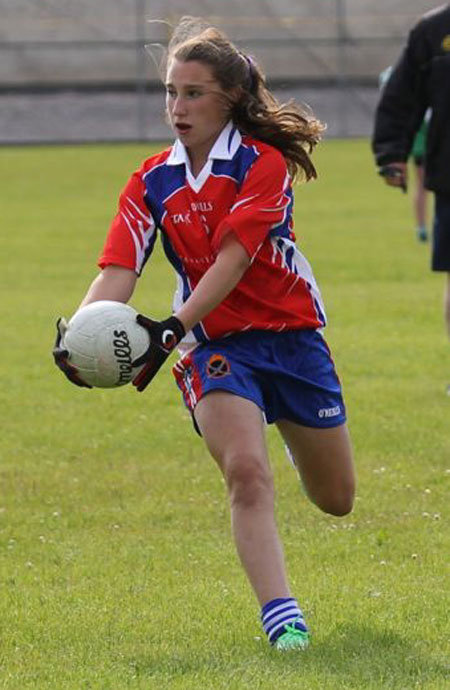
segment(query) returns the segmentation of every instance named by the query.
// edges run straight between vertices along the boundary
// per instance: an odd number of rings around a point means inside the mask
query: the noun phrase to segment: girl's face
[[[217,137],[229,118],[229,110],[225,93],[213,76],[211,68],[206,64],[194,60],[183,62],[173,58],[168,65],[166,84],[166,101],[167,111],[171,127],[185,146],[193,163],[206,161],[209,152]]]

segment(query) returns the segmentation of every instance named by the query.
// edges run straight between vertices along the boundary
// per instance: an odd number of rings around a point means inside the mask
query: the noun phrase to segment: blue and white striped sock
[[[295,622],[295,626],[304,631],[308,630],[301,611],[295,598],[276,598],[266,603],[261,610],[261,619],[264,630],[271,644],[274,644],[277,639],[284,631],[284,626]]]

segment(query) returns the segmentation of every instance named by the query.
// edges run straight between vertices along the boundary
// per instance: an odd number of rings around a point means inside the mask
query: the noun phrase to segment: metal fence
[[[433,3],[415,0],[287,0],[190,0],[189,6],[180,0],[81,0],[0,0],[2,19],[0,27],[0,143],[126,140],[160,140],[171,136],[164,120],[162,87],[155,63],[167,43],[171,27],[185,13],[202,16],[224,30],[241,49],[254,55],[264,68],[270,85],[281,100],[291,98],[308,103],[320,118],[327,121],[330,136],[365,136],[369,134],[378,92],[378,73],[397,58],[409,29],[419,16],[433,7]],[[154,62],[145,49],[150,43]]]

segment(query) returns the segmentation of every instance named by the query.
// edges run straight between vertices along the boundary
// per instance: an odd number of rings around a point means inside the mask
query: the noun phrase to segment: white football
[[[104,300],[91,303],[77,311],[70,320],[61,344],[69,353],[68,360],[76,369],[84,382],[94,387],[107,388],[118,387],[129,383],[136,375],[142,367],[132,368],[132,362],[146,351],[149,345],[149,334],[136,320],[137,312],[132,307],[120,302]]]

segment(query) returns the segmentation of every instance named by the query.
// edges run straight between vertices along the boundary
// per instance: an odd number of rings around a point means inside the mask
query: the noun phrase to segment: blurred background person
[[[413,141],[428,108],[431,109],[425,156],[425,187],[435,193],[435,209],[433,227],[432,270],[447,273],[444,296],[444,310],[447,332],[450,339],[450,2],[425,13],[411,30],[406,45],[383,90],[376,110],[372,146],[376,161],[387,184],[405,189],[407,184],[407,160],[412,150]],[[446,391],[450,395],[450,385]]]

